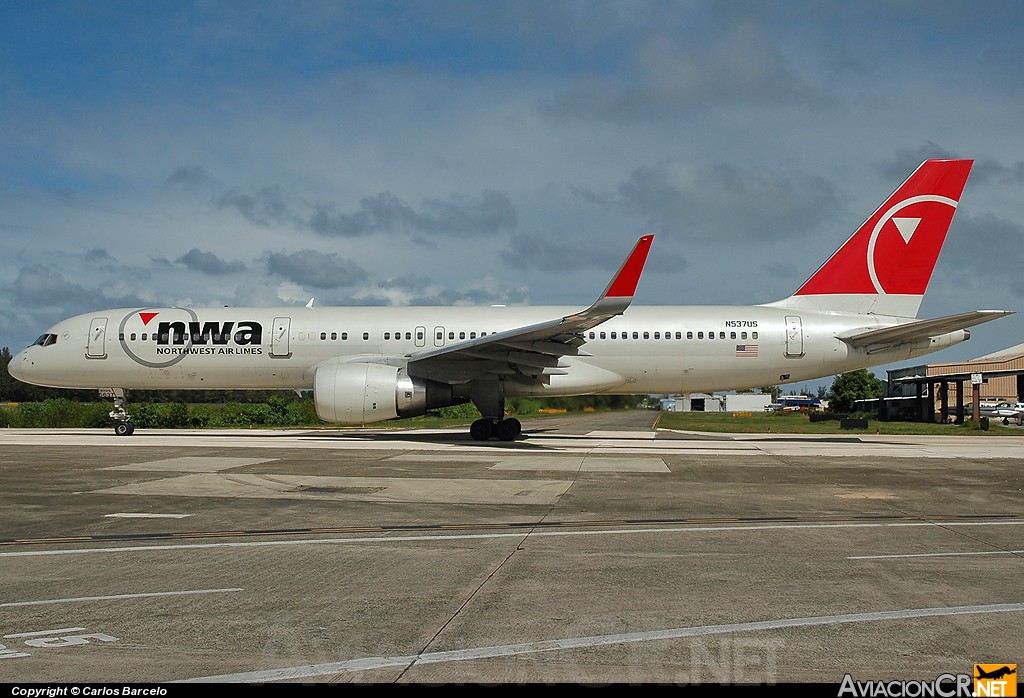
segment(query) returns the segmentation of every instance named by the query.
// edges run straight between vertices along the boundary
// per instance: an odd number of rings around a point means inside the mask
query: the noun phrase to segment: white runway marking
[[[537,455],[507,457],[498,454],[490,455],[480,455],[472,454],[462,455],[400,454],[388,460],[415,463],[448,463],[453,461],[488,464],[490,470],[531,471],[587,472],[639,472],[646,473],[659,472],[666,473],[670,472],[663,459],[654,457],[595,457],[584,454],[575,456],[553,455]]]
[[[897,554],[866,556],[850,556],[846,559],[853,560],[874,560],[895,559],[918,558],[937,558],[948,557],[971,556],[1017,555],[1024,554],[1024,549],[1019,550],[1001,550],[987,551],[965,552],[931,553],[901,554]]]
[[[198,473],[125,485],[97,491],[108,494],[124,494],[136,496],[223,497],[289,499],[312,499],[336,501],[417,502],[473,504],[499,504],[552,505],[573,485],[569,480],[502,480],[478,478],[388,478],[315,476],[307,475]]]
[[[5,635],[4,639],[35,637],[60,633],[73,632],[84,630],[86,629],[83,627],[70,627],[51,630],[21,633],[17,633]]]
[[[157,597],[236,592],[244,591],[244,588],[226,588],[222,589],[210,589],[164,592],[156,592],[85,597],[81,597],[15,602],[0,603],[0,607],[14,607],[44,605],[64,603],[97,601],[120,600]]]
[[[565,531],[529,530],[525,529],[508,533],[456,534],[401,536],[384,535],[371,537],[278,540],[272,541],[249,541],[132,546],[117,547],[0,552],[0,558],[37,557],[60,555],[100,554],[124,552],[160,552],[172,550],[199,550],[217,548],[250,548],[278,546],[351,544],[413,542],[417,543],[437,541],[537,537],[587,536],[685,533],[812,530],[817,529],[870,529],[932,527],[946,528],[972,526],[1007,526],[1024,525],[1024,521],[966,522],[932,522],[804,524],[770,524],[588,530]]]
[[[154,513],[113,513],[104,515],[105,518],[165,518],[180,519],[189,517],[191,514]]]
[[[285,668],[201,677],[178,682],[264,682],[301,679],[327,675],[386,668],[403,668],[419,664],[434,664],[601,646],[732,633],[827,625],[878,622],[916,618],[1019,612],[1024,611],[1024,603],[928,608],[786,619],[670,629],[655,631],[572,638],[426,653],[405,656],[360,658],[344,661]]]
[[[824,437],[812,435],[768,434],[708,434],[681,431],[693,438],[675,439],[656,438],[665,430],[635,433],[634,438],[621,438],[622,432],[594,432],[590,435],[526,433],[523,439],[501,447],[504,451],[515,453],[521,446],[531,450],[530,455],[577,453],[581,454],[610,453],[739,455],[760,453],[777,456],[844,457],[970,459],[1006,458],[1020,460],[1024,455],[1021,448],[1023,436],[913,436],[864,434]],[[495,447],[466,440],[464,428],[424,430],[380,429],[334,429],[286,430],[282,429],[188,430],[139,429],[131,438],[119,437],[105,429],[0,429],[0,445],[53,446],[107,446],[119,448],[159,447],[270,448],[389,451],[397,449],[441,452],[451,454],[494,454]]]
[[[254,465],[277,460],[276,458],[213,457],[201,457],[186,456],[103,468],[101,470],[132,471],[184,472],[210,473],[250,465]]]

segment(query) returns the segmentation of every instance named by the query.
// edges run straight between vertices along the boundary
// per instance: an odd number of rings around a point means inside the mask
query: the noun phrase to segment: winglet
[[[604,291],[590,307],[583,311],[563,318],[562,323],[569,322],[577,331],[593,327],[625,311],[630,304],[636,289],[653,241],[653,235],[645,235],[639,239],[632,251]]]
[[[636,289],[653,241],[654,235],[645,235],[640,238],[630,254],[607,287],[601,297],[632,298]]]

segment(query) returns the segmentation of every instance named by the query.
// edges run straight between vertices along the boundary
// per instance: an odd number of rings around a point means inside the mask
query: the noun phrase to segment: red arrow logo
[[[159,314],[156,312],[140,312],[139,314],[142,321],[144,325],[148,325],[151,320]]]

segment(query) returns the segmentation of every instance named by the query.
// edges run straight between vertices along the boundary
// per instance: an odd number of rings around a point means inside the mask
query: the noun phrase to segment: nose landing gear
[[[108,415],[116,422],[114,429],[115,434],[119,436],[129,436],[133,434],[135,429],[134,425],[130,421],[131,417],[126,410],[126,394],[124,389],[118,388],[107,388],[99,390],[100,397],[113,398],[114,408]]]

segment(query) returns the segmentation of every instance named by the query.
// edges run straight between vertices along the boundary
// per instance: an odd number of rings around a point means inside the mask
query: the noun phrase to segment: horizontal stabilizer
[[[998,310],[979,310],[931,319],[921,320],[879,329],[853,330],[837,337],[853,346],[866,347],[870,346],[893,345],[929,338],[960,330],[1010,315],[1014,311]]]

